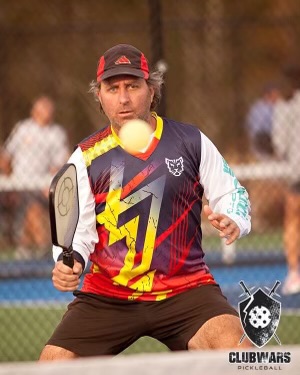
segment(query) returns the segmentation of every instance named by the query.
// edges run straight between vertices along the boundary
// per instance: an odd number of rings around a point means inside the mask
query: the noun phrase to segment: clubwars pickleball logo
[[[274,295],[280,297],[276,292],[276,289],[280,286],[280,281],[276,281],[271,290],[270,289],[267,295],[260,287],[253,293],[249,290],[244,282],[240,280],[240,284],[244,292],[241,296],[245,295],[248,297],[239,303],[239,311],[241,323],[244,330],[244,334],[241,339],[240,344],[246,336],[256,347],[260,348],[265,345],[274,337],[280,346],[281,343],[276,333],[279,324],[281,311],[281,304],[278,300],[274,299]]]
[[[246,337],[259,349],[265,345],[274,337],[278,344],[281,345],[280,340],[276,333],[279,324],[281,312],[281,303],[273,297],[281,297],[275,292],[281,283],[277,280],[271,289],[265,287],[267,292],[258,287],[254,292],[255,287],[249,289],[243,281],[239,281],[243,291],[241,297],[247,296],[239,304],[239,309],[240,319],[244,332],[240,340],[239,346]],[[238,350],[229,352],[229,363],[237,365],[237,370],[247,370],[251,371],[260,370],[269,370],[273,371],[282,370],[284,365],[291,363],[291,353],[288,351],[264,351],[251,349],[247,351]]]

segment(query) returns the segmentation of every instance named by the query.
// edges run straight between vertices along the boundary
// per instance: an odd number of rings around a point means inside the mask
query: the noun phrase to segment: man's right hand
[[[56,262],[55,266],[52,272],[52,279],[54,287],[60,291],[66,292],[70,292],[78,289],[80,282],[80,276],[83,271],[81,263],[75,260],[74,259],[74,264],[73,269],[67,266],[61,261]]]

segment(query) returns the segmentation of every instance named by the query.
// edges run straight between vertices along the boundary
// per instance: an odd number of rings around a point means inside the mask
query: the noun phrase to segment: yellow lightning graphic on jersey
[[[97,215],[97,221],[105,226],[109,233],[109,246],[126,237],[126,243],[128,250],[124,260],[124,264],[118,275],[113,278],[114,281],[126,287],[128,282],[137,276],[141,275],[140,279],[129,287],[139,292],[151,291],[155,270],[149,271],[153,255],[157,228],[163,193],[165,182],[165,176],[160,177],[156,180],[144,186],[137,191],[121,200],[124,167],[118,163],[111,166],[111,181],[104,211]],[[140,264],[135,266],[134,262],[137,251],[136,246],[136,241],[138,233],[140,215],[138,214],[129,221],[118,227],[119,216],[127,210],[138,204],[151,195],[151,201],[149,214],[141,260]]]

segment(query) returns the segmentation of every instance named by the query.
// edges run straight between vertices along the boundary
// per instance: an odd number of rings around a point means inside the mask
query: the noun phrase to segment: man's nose
[[[123,104],[128,103],[129,99],[129,95],[127,90],[125,89],[127,88],[121,88],[119,96],[119,100],[121,104]]]

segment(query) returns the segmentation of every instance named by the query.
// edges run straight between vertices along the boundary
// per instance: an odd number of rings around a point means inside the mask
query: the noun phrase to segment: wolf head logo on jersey
[[[169,172],[170,172],[175,176],[180,176],[183,171],[184,171],[183,162],[183,158],[181,157],[177,159],[171,159],[165,158],[165,161],[167,165]]]

